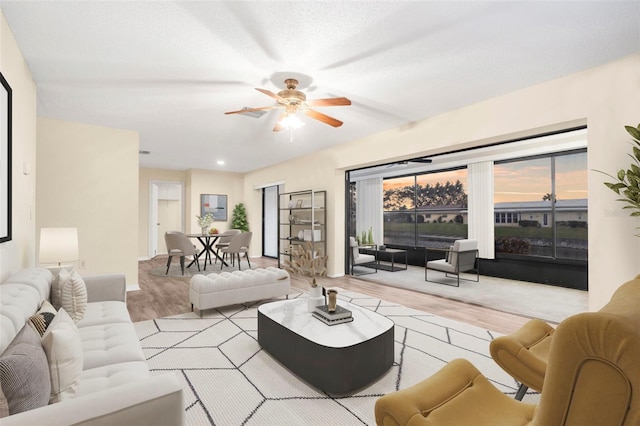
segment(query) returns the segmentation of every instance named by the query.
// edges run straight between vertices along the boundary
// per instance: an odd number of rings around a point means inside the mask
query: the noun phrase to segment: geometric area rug
[[[178,376],[184,389],[186,425],[279,425],[375,425],[374,408],[375,401],[384,394],[413,385],[436,372],[452,359],[465,358],[472,362],[499,390],[513,397],[518,386],[515,380],[494,363],[489,354],[489,342],[500,334],[485,329],[444,318],[365,295],[338,288],[338,298],[389,317],[395,324],[395,354],[393,366],[378,380],[352,394],[333,395],[320,390],[300,379],[263,350],[257,342],[257,306],[277,299],[202,311],[203,318],[192,312],[170,317],[134,323],[152,374],[172,372]],[[539,394],[530,391],[522,401],[536,403],[539,399]],[[290,294],[289,298],[306,297],[306,293]]]

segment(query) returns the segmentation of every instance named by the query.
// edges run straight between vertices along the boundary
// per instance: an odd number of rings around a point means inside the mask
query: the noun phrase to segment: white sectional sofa
[[[94,425],[182,425],[184,416],[182,388],[177,375],[170,373],[152,376],[126,307],[126,285],[124,275],[115,274],[89,277],[83,277],[87,290],[87,306],[83,317],[76,324],[82,347],[82,370],[77,379],[75,390],[60,401],[9,416],[0,419],[1,426],[24,425],[69,425],[73,424]],[[7,348],[25,325],[26,321],[36,312],[43,301],[49,299],[54,278],[48,269],[32,268],[23,270],[11,276],[0,285],[0,356],[4,356]]]

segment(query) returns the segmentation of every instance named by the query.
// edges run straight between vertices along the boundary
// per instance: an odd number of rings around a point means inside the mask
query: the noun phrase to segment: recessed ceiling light
[[[219,160],[216,162],[218,163],[216,164],[221,166],[225,164],[225,161],[223,160]]]

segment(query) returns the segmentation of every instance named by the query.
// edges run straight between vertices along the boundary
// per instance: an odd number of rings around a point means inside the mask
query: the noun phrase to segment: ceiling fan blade
[[[255,112],[259,111],[270,110],[275,108],[278,106],[265,106],[267,107],[249,108],[244,108],[240,110],[225,112],[225,114],[233,114],[251,112]]]
[[[288,101],[280,96],[268,90],[259,88],[256,88],[256,90],[273,98],[279,102],[280,103],[284,104],[288,104]]]
[[[351,101],[345,97],[336,97],[338,98],[315,99],[306,101],[306,104],[311,107],[328,106],[344,106],[351,105]]]
[[[344,123],[334,118],[319,112],[311,109],[306,109],[302,112],[308,116],[315,119],[334,127],[339,127]]]
[[[284,130],[285,128],[280,125],[280,122],[286,117],[287,113],[285,110],[279,117],[273,129],[274,132],[278,132]]]

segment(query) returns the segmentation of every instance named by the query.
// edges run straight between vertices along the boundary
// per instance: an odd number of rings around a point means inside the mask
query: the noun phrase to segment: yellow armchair
[[[376,423],[381,426],[422,425],[451,425],[462,426],[505,425],[548,426],[552,425],[575,426],[593,425],[624,426],[640,426],[640,303],[640,276],[620,286],[607,305],[597,312],[582,313],[568,318],[558,325],[551,340],[539,405],[527,404],[508,397],[496,388],[466,360],[454,360],[431,377],[409,388],[383,396],[376,401],[375,409]]]
[[[429,378],[411,387],[386,395],[377,400],[375,406],[375,415],[377,426],[429,425],[474,426],[526,425],[533,416],[535,406],[519,402],[509,397],[498,390],[466,359],[455,359]]]
[[[521,400],[529,387],[540,392],[542,388],[547,366],[552,337],[555,329],[540,319],[532,319],[521,328],[512,334],[495,338],[490,342],[490,354],[494,361],[504,370],[521,384],[514,399]]]

